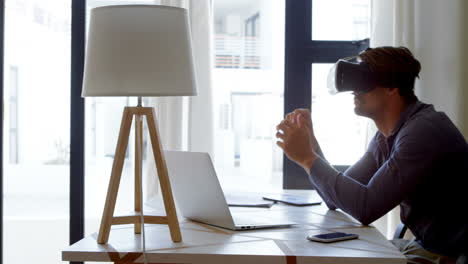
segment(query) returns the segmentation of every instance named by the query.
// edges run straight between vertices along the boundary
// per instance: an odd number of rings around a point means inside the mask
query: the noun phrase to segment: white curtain
[[[165,150],[184,150],[213,153],[213,128],[212,105],[211,77],[212,59],[212,25],[212,7],[211,0],[162,0],[157,2],[158,4],[185,8],[189,11],[193,53],[194,57],[196,74],[198,95],[193,97],[171,97],[151,98],[147,99],[147,105],[155,107],[162,144]],[[146,160],[144,166],[145,170],[144,177],[146,199],[149,205],[159,207],[160,200],[159,196],[159,183],[150,143],[149,141],[146,150]]]
[[[467,49],[468,39],[468,18],[466,14],[468,10],[468,1],[462,0],[372,0],[372,14],[371,47],[386,46],[405,46],[409,48],[422,65],[420,77],[415,86],[417,96],[423,102],[433,104],[437,110],[445,112],[467,138],[468,132],[468,108],[465,102],[468,98],[468,53]],[[400,224],[399,209],[398,207],[374,223],[389,238],[393,235],[396,225]]]

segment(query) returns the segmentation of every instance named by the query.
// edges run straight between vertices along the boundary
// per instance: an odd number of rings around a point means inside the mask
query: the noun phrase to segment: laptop
[[[272,219],[266,220],[263,218],[257,219],[251,216],[244,218],[231,212],[225,198],[218,179],[211,159],[208,153],[172,151],[165,151],[165,156],[174,197],[183,216],[191,220],[232,230],[246,230],[266,228],[273,228],[288,227],[296,223],[282,221],[276,222]]]

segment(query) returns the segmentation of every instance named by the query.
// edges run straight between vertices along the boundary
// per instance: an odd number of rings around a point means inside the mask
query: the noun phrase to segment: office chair
[[[405,224],[401,223],[397,226],[397,227],[394,234],[393,239],[403,239],[404,236],[408,228]]]

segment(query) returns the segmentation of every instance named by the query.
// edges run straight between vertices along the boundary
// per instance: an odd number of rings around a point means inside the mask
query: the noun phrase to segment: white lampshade
[[[187,9],[154,5],[120,5],[94,8],[91,13],[84,73],[82,96],[185,96],[196,95],[196,84]]]

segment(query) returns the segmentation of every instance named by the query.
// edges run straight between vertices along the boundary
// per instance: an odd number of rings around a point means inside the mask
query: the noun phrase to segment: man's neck
[[[393,106],[387,111],[383,111],[380,116],[379,116],[373,119],[378,129],[386,138],[389,137],[394,130],[397,124],[401,117],[401,114],[406,110],[409,105],[409,104],[401,102]]]

